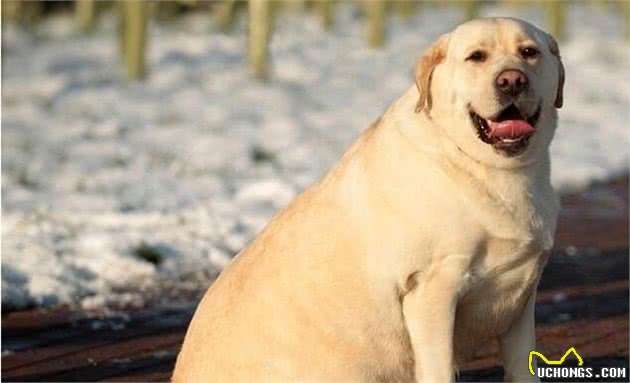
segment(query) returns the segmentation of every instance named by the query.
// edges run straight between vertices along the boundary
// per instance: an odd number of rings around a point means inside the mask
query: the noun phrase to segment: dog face
[[[554,133],[557,116],[556,109],[562,107],[562,91],[564,80],[564,71],[555,40],[548,34],[525,22],[513,19],[499,18],[475,20],[462,24],[452,32],[441,37],[425,54],[419,61],[416,70],[416,82],[420,94],[416,111],[425,113],[443,129],[446,135],[457,147],[475,160],[494,167],[513,167],[534,161],[549,145]]]

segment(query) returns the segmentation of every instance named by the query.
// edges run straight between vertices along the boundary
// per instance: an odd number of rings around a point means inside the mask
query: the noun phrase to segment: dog
[[[528,353],[535,348],[534,309],[537,285],[553,242],[560,201],[551,186],[549,146],[556,128],[557,110],[563,103],[564,71],[556,42],[549,34],[523,21],[504,17],[469,21],[439,38],[417,62],[414,84],[347,150],[337,166],[272,219],[253,242],[236,257],[204,295],[191,321],[172,378],[174,382],[387,381],[450,382],[460,365],[488,340],[498,339],[507,381],[537,381],[528,371]]]

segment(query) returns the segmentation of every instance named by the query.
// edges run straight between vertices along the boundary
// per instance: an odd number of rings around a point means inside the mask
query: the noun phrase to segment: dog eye
[[[533,47],[528,47],[521,49],[521,54],[523,58],[527,59],[535,57],[539,55],[540,51],[537,49]]]
[[[471,54],[466,58],[466,61],[481,62],[485,61],[487,57],[487,55],[484,51],[478,50],[471,52]]]

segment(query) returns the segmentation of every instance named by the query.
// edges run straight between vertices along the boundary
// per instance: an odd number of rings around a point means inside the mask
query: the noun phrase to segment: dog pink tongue
[[[507,138],[515,138],[523,135],[527,135],[531,134],[536,130],[530,124],[523,120],[507,120],[499,122],[495,122],[488,120],[488,125],[490,128],[490,137]]]

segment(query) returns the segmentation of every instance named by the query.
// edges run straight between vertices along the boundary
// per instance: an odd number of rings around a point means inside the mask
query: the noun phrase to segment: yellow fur
[[[437,62],[420,61],[432,71],[430,78],[420,75],[420,86],[413,85],[347,152],[335,168],[278,214],[248,248],[244,249],[208,290],[190,324],[173,376],[174,382],[395,381],[450,381],[457,365],[490,338],[499,337],[508,379],[533,380],[527,366],[529,348],[534,345],[533,305],[536,286],[554,234],[559,203],[550,185],[548,147],[555,129],[556,113],[554,103],[558,89],[559,61],[550,49],[549,36],[529,24],[509,19],[491,19],[468,22],[441,39],[432,49],[442,49]],[[500,156],[488,145],[478,140],[465,108],[471,104],[481,113],[492,113],[502,107],[492,93],[496,72],[507,66],[517,66],[531,75],[532,96],[519,106],[531,111],[537,101],[542,103],[542,114],[527,151],[515,157]],[[466,66],[461,58],[463,50],[481,43],[495,58],[480,67]],[[518,61],[513,52],[523,40],[537,43],[542,53],[541,61],[529,66]],[[416,112],[420,98],[431,103]]]

